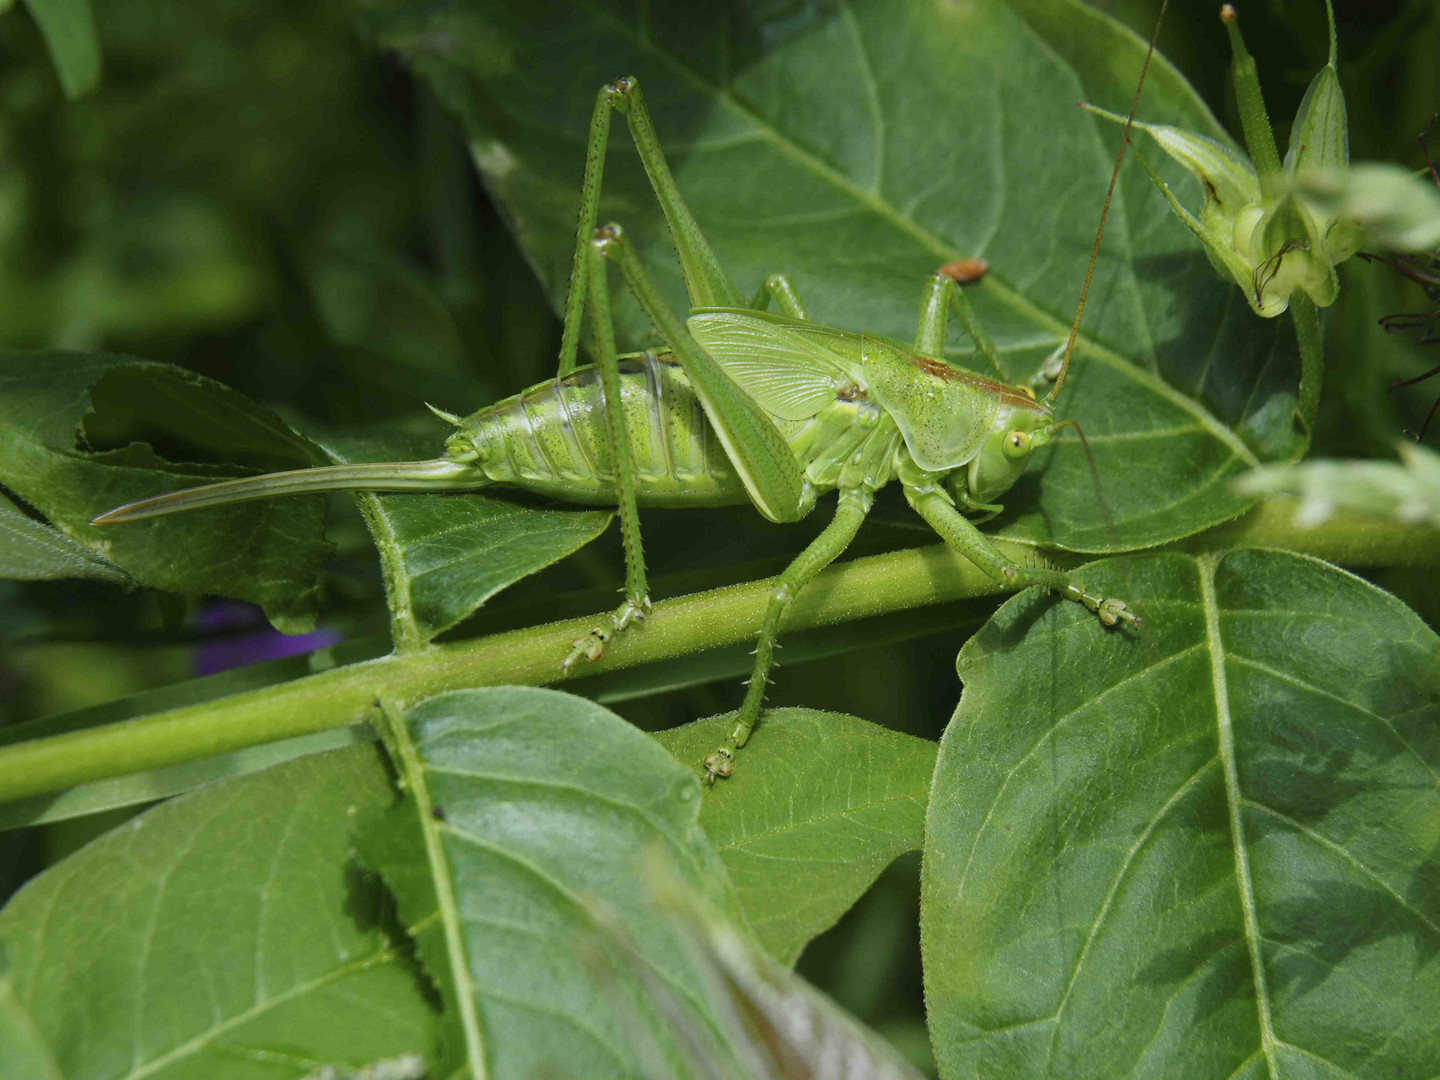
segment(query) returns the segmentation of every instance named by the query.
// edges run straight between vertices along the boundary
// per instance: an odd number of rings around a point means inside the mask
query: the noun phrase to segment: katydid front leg
[[[1070,574],[1060,571],[1022,567],[1006,557],[969,521],[958,512],[942,489],[933,483],[915,482],[905,477],[904,492],[910,504],[951,548],[979,567],[997,581],[1018,586],[1037,584],[1057,591],[1067,599],[1080,603],[1097,616],[1105,626],[1114,626],[1122,621],[1138,626],[1139,620],[1121,599],[1095,596]]]
[[[960,285],[978,280],[984,274],[965,276],[960,271],[961,263],[946,263],[928,279],[923,295],[917,327],[916,350],[924,355],[943,359],[948,315],[952,311],[975,343],[976,347],[1003,381],[1009,382],[1009,376],[996,348],[973,311]]]

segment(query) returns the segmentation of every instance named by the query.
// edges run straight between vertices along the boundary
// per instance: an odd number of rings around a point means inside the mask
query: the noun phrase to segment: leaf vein
[[[1380,875],[1343,846],[1271,806],[1252,799],[1241,799],[1243,806],[1267,814],[1284,823],[1312,842],[1340,856],[1364,876],[1374,882],[1398,904],[1409,912],[1436,936],[1440,938],[1440,925],[1422,911],[1405,899],[1403,895]]]
[[[1224,767],[1225,791],[1236,870],[1236,881],[1252,972],[1261,1042],[1271,1080],[1278,1080],[1279,1074],[1268,987],[1261,950],[1257,911],[1241,812],[1241,799],[1225,670],[1225,653],[1220,631],[1219,612],[1215,590],[1214,575],[1217,559],[1213,554],[1197,559],[1208,641],[1219,751]]]

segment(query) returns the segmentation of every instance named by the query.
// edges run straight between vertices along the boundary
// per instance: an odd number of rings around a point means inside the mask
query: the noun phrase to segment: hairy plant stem
[[[1323,352],[1323,337],[1318,309],[1308,296],[1297,293],[1291,297],[1290,311],[1297,338],[1301,360],[1301,372],[1296,413],[1301,421],[1307,448],[1310,441],[1318,409],[1324,367]]]
[[[171,765],[372,719],[379,695],[403,707],[445,690],[491,685],[540,685],[560,681],[559,661],[599,617],[591,616],[394,654],[214,701],[0,747],[0,802],[58,791],[89,781]],[[789,605],[783,625],[788,630],[830,625],[944,602],[1002,592],[1005,588],[941,544],[852,560],[826,570]],[[1311,529],[1294,524],[1292,500],[1271,500],[1232,522],[1170,546],[1190,551],[1262,546],[1285,548],[1353,567],[1440,567],[1440,533],[1425,527],[1341,515]],[[644,625],[614,640],[587,674],[680,656],[750,639],[761,622],[772,582],[766,579],[662,601]],[[1033,550],[1016,543],[996,541],[1005,554],[1021,560]],[[1084,558],[1046,553],[1062,565],[1077,566]]]

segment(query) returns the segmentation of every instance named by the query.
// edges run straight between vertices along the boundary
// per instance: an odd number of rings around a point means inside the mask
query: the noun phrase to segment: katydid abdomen
[[[490,480],[578,503],[614,506],[616,499],[615,475],[605,430],[602,389],[596,368],[586,365],[565,376],[543,382],[461,419],[449,443],[452,453],[463,459],[474,453],[473,463]],[[729,461],[680,367],[649,352],[620,362],[621,403],[639,503],[646,506],[693,507],[746,504],[748,500],[742,481]]]

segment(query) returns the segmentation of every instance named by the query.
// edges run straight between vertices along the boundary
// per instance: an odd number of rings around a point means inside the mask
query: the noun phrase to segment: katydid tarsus
[[[1002,509],[997,501],[1022,474],[1030,455],[1072,424],[1053,413],[1077,337],[1090,270],[1062,361],[1024,386],[997,381],[951,365],[943,359],[948,318],[954,314],[992,366],[1006,378],[1004,363],[972,312],[960,284],[984,270],[974,259],[947,263],[925,280],[915,341],[909,346],[876,335],[833,329],[810,320],[796,285],[782,274],[771,274],[748,303],[724,271],[675,184],[634,77],[601,87],[592,113],[579,221],[557,377],[465,417],[438,413],[455,427],[440,458],[428,461],[342,465],[255,476],[175,492],[122,506],[94,519],[104,526],[250,499],[330,490],[441,491],[511,485],[578,503],[617,506],[626,558],[625,601],[557,662],[566,673],[582,658],[597,660],[612,636],[645,619],[651,610],[637,507],[751,504],[774,523],[799,521],[831,489],[838,491],[833,520],[774,582],[758,637],[752,674],[732,733],[704,763],[708,781],[731,775],[735,755],[760,719],[779,624],[789,601],[854,539],[879,488],[898,480],[910,505],[952,549],[1010,587],[1041,585],[1085,606],[1107,627],[1138,621],[1122,599],[1094,595],[1069,572],[1017,564],[1002,553],[976,526]],[[623,115],[665,217],[690,297],[688,318],[670,311],[619,225],[596,227],[612,111]],[[661,336],[664,348],[618,357],[612,328],[607,267],[611,262]],[[588,311],[594,363],[577,364],[582,323]],[[1102,212],[1090,269],[1105,225]],[[1050,383],[1043,401],[1031,388]]]

